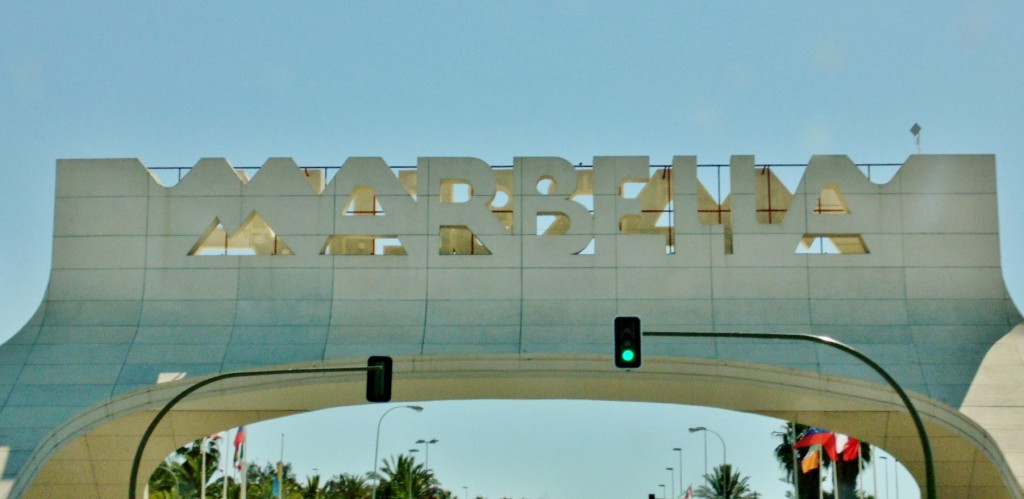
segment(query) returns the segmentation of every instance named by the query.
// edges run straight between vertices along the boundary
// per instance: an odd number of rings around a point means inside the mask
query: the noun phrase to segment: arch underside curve
[[[640,371],[615,370],[606,356],[512,355],[504,356],[423,356],[396,358],[393,402],[474,399],[581,399],[683,404],[721,408],[780,418],[850,434],[885,449],[904,464],[920,484],[925,480],[921,445],[912,421],[896,394],[888,386],[791,369],[723,361],[649,357]],[[147,425],[166,402],[200,377],[159,385],[123,395],[84,411],[48,435],[16,479],[13,497],[126,497],[132,458]],[[180,403],[159,425],[146,450],[140,474],[146,477],[165,456],[187,442],[230,427],[326,408],[365,404],[365,373],[341,373],[230,379],[205,387]],[[911,395],[927,426],[935,459],[939,497],[1024,497],[994,441],[976,424],[953,409],[925,397]],[[286,367],[333,366],[364,366],[361,360],[285,366]]]

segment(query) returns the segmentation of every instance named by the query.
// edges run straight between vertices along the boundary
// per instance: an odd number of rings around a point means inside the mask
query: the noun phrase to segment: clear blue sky
[[[696,154],[701,162],[726,162],[731,154],[753,154],[765,162],[804,162],[815,153],[849,154],[857,162],[901,162],[915,150],[909,127],[919,121],[925,153],[992,153],[997,154],[1003,263],[1012,295],[1024,298],[1022,190],[1024,183],[1024,77],[1024,4],[1017,2],[766,2],[599,2],[567,0],[554,2],[116,2],[5,2],[0,5],[0,213],[0,230],[6,237],[0,248],[0,339],[15,333],[40,303],[49,273],[55,162],[58,158],[137,157],[150,166],[191,165],[202,156],[224,156],[237,165],[259,165],[269,156],[292,156],[302,165],[337,165],[352,155],[380,155],[393,164],[413,164],[417,156],[446,155],[473,156],[505,165],[516,155],[553,155],[588,164],[594,155],[650,155],[653,162],[667,162],[674,154]],[[599,428],[595,434],[572,436],[595,446],[580,465],[587,475],[512,475],[507,460],[467,459],[457,471],[453,455],[489,446],[512,454],[522,444],[486,426],[488,440],[461,443],[437,406],[418,416],[425,431],[445,440],[436,451],[436,468],[447,486],[495,495],[549,497],[616,497],[597,479],[624,465],[603,451],[603,420],[574,410],[544,409],[580,420],[573,428]],[[496,421],[522,420],[529,405],[489,404],[473,410],[482,415],[497,407]],[[667,451],[642,492],[653,491],[666,479],[656,472],[675,460]],[[677,431],[700,418],[670,417]],[[615,408],[606,414],[611,420],[627,409]],[[659,408],[641,414],[666,414]]]

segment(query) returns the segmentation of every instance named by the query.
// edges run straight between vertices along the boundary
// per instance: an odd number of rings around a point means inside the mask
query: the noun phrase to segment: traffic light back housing
[[[616,317],[614,325],[615,333],[615,366],[619,368],[632,369],[639,368],[642,360],[641,351],[641,320],[637,317]]]
[[[367,375],[366,398],[368,402],[389,402],[391,398],[392,372],[392,358],[387,356],[370,356],[367,362],[368,367],[380,366],[382,369],[368,369]]]

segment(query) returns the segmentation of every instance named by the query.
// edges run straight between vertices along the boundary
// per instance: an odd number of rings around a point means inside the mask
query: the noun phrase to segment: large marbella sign
[[[669,255],[677,254],[676,236],[709,224],[723,226],[723,252],[732,253],[733,225],[745,226],[751,223],[781,225],[793,206],[793,195],[779,177],[799,178],[804,171],[766,165],[755,168],[752,157],[738,157],[732,167],[716,165],[714,190],[700,182],[695,157],[679,157],[672,166],[651,167],[645,157],[596,157],[592,168],[575,167],[560,157],[517,158],[513,167],[496,169],[475,158],[423,158],[416,169],[392,169],[380,158],[350,158],[325,187],[326,169],[302,169],[311,185],[307,192],[320,200],[303,219],[333,220],[333,234],[324,234],[317,250],[318,254],[396,256],[430,251],[439,255],[481,255],[508,256],[541,250],[550,255],[598,255],[609,252],[611,244],[600,244],[600,238],[617,234],[648,236],[645,245]],[[862,168],[841,157],[823,157],[812,160],[801,192],[811,197],[796,204],[812,217],[846,219],[832,232],[803,233],[790,242],[791,249],[833,254],[869,253],[860,232],[870,227],[865,216],[875,211],[852,208],[868,189],[886,190],[871,183]],[[253,205],[235,231],[225,227],[223,215],[216,217],[189,252],[194,255],[292,255],[295,251],[285,236],[292,221],[268,222],[273,217]],[[290,160],[270,160],[249,186],[245,177],[234,177],[243,194],[264,189],[263,171],[300,171]],[[754,202],[734,212],[732,197],[721,193],[731,174],[738,187],[752,182]],[[195,170],[223,170],[227,163],[204,159]],[[518,235],[552,236],[525,239],[520,246]],[[843,192],[856,194],[849,203]]]

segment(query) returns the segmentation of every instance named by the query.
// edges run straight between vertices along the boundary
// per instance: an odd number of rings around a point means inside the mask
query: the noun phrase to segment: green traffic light
[[[635,354],[633,350],[631,349],[627,349],[622,351],[621,356],[622,360],[626,362],[630,362],[634,360]]]

